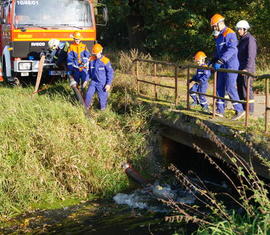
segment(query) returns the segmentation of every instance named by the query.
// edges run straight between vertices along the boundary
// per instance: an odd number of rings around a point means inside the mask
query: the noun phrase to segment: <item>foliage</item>
[[[266,166],[270,169],[270,162],[264,160],[264,158],[258,154],[251,144],[236,133],[235,134],[238,139],[246,144],[250,151],[249,154],[250,161],[248,162],[234,152],[225,145],[222,142],[205,124],[199,122],[200,126],[217,146],[222,154],[218,158],[223,161],[225,160],[229,162],[231,171],[235,174],[232,176],[227,172],[211,157],[204,153],[202,149],[195,145],[194,146],[209,162],[214,167],[227,179],[233,189],[230,193],[225,191],[217,193],[208,189],[200,179],[195,180],[185,175],[172,164],[169,168],[175,173],[176,177],[197,199],[198,204],[193,206],[187,205],[183,203],[172,201],[163,201],[175,210],[177,215],[168,216],[166,221],[183,221],[197,223],[201,226],[196,234],[267,234],[270,230],[270,201],[268,195],[268,185],[258,177],[252,165],[252,161],[263,161]],[[230,208],[232,204],[239,208],[237,211]]]
[[[108,6],[110,14],[110,24],[102,33],[103,40],[105,43],[120,47],[127,46],[129,49],[137,45],[132,45],[132,37],[136,37],[137,34],[141,34],[140,43],[143,49],[156,57],[159,56],[169,55],[171,59],[189,58],[198,50],[205,50],[211,57],[213,50],[213,40],[211,36],[211,30],[209,23],[211,16],[217,13],[223,14],[226,18],[226,24],[230,27],[234,29],[236,22],[242,19],[248,20],[252,26],[251,31],[257,39],[260,52],[264,53],[269,49],[270,30],[268,18],[270,9],[268,0],[262,0],[254,1],[250,0],[246,1],[242,0],[236,1],[230,0],[226,1],[184,0],[177,1],[175,0],[132,0],[126,1],[112,0],[114,1],[103,0]],[[131,22],[130,18],[134,19]]]
[[[136,49],[131,49],[131,50],[127,52],[121,51],[119,57],[119,61],[120,69],[122,73],[130,73],[131,70],[133,72],[134,72],[133,61],[138,58],[143,59],[151,60],[152,59],[150,55],[151,54],[147,54],[141,53]],[[144,71],[145,67],[141,68],[140,66],[139,71],[140,72]],[[132,70],[133,68],[133,71]]]

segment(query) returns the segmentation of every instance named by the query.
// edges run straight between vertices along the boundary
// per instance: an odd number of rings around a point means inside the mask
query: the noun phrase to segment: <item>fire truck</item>
[[[38,73],[40,54],[48,49],[48,41],[54,37],[62,42],[73,42],[71,36],[75,31],[79,31],[83,38],[83,42],[88,46],[89,51],[96,40],[96,24],[97,13],[102,12],[103,24],[107,19],[107,10],[105,5],[96,5],[93,0],[0,0],[0,18],[1,22],[0,29],[1,38],[0,43],[0,50],[1,56],[3,77],[7,82],[12,83],[23,78],[31,79],[36,77]],[[64,76],[66,72],[45,61],[44,68],[49,76]]]

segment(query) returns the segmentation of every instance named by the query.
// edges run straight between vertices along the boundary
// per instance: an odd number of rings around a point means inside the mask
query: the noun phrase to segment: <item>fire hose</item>
[[[88,109],[84,101],[84,99],[82,95],[77,86],[77,83],[72,75],[68,74],[69,82],[70,82],[70,86],[73,90],[76,95],[77,98],[81,105],[83,105],[84,109],[84,114],[85,112],[86,117],[90,118],[89,114]]]
[[[167,187],[162,187],[161,185],[157,184],[152,184],[147,180],[137,171],[128,163],[123,163],[122,166],[123,169],[126,174],[135,182],[144,188],[145,192],[159,199],[169,200],[170,199],[174,199],[176,196],[172,189]]]

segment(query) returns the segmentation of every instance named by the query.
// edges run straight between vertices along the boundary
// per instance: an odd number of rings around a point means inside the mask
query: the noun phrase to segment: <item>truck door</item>
[[[5,25],[4,25],[6,21],[5,16],[5,7],[6,3],[4,1],[0,3],[0,54],[2,57],[2,53],[4,48],[4,31]]]
[[[2,47],[4,48],[5,46],[10,44],[11,36],[11,6],[12,6],[10,1],[5,1],[2,6],[3,15],[2,22]]]

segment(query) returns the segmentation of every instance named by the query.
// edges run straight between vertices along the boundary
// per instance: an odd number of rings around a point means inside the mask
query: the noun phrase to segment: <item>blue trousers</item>
[[[242,100],[246,100],[247,98],[247,90],[248,80],[248,76],[239,74],[237,80],[237,85],[239,97]],[[253,85],[253,79],[254,78],[250,77],[249,97],[249,109],[250,113],[254,113],[254,102]],[[243,107],[245,111],[246,109],[246,104],[243,104]]]
[[[77,83],[77,84],[81,85],[82,84],[86,81],[89,80],[89,75],[86,69],[85,69],[81,71],[78,70],[80,69],[75,69],[77,70],[73,70],[72,73],[72,74],[74,78]]]
[[[108,94],[109,93],[105,91],[105,85],[96,83],[92,81],[87,91],[85,101],[86,107],[89,108],[91,104],[92,99],[95,93],[97,92],[98,97],[100,106],[100,109],[103,110],[105,109],[107,105]]]
[[[217,96],[222,97],[226,96],[225,95],[225,92],[229,95],[230,99],[236,100],[237,101],[232,103],[233,105],[234,110],[237,112],[241,112],[243,111],[243,107],[242,104],[237,102],[238,101],[240,100],[239,97],[237,89],[237,82],[236,84],[238,74],[234,73],[224,73],[220,72],[218,73],[217,84]],[[224,113],[225,108],[225,104],[224,100],[220,99],[218,99],[217,102],[217,112],[222,113]]]
[[[190,94],[190,95],[194,101],[194,103],[199,104],[204,108],[208,107],[208,105],[205,95],[200,95],[193,93],[194,94]],[[190,91],[198,92],[202,93],[206,93],[208,87],[208,83],[207,81],[205,82],[196,83],[191,87]]]

